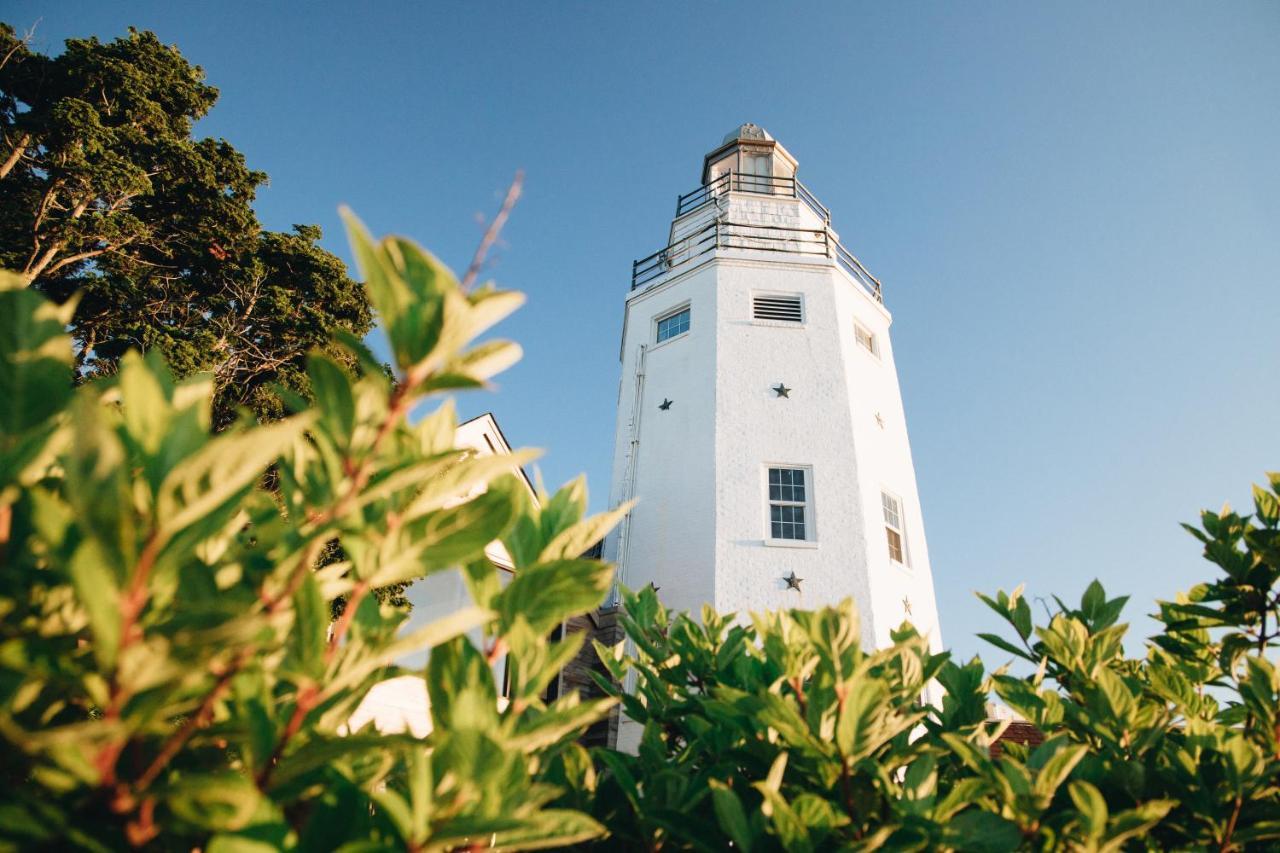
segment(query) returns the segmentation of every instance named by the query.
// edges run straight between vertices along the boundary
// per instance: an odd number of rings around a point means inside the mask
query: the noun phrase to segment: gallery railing
[[[881,283],[865,269],[855,256],[842,246],[829,229],[805,229],[715,221],[687,235],[645,258],[633,262],[632,290],[649,284],[673,269],[719,249],[731,249],[825,257],[833,259],[867,290],[877,301],[882,301]]]
[[[779,197],[798,198],[813,210],[825,224],[830,224],[830,212],[803,184],[793,177],[786,177],[726,172],[719,177],[689,193],[678,196],[676,214],[679,217],[696,210],[729,192],[738,192]]]

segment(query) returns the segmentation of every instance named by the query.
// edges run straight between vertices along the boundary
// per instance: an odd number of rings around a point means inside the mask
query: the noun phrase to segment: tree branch
[[[511,211],[521,195],[523,180],[523,170],[518,170],[506,194],[501,209],[489,225],[474,255],[470,265],[461,283],[462,290],[466,291],[471,288],[482,269],[488,252],[499,236]]]
[[[13,150],[9,156],[0,167],[0,180],[3,180],[12,170],[22,157],[30,140],[30,133],[23,133],[16,142]],[[0,67],[4,64],[0,62]]]

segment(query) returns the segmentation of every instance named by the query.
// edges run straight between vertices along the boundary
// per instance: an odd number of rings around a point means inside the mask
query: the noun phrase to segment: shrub
[[[217,436],[210,434],[212,383],[208,375],[175,382],[159,355],[126,355],[116,376],[72,388],[72,346],[65,332],[74,304],[55,306],[11,275],[0,284],[0,592],[0,735],[4,742],[0,846],[109,849],[131,845],[218,851],[280,848],[444,850],[479,843],[530,848],[588,839],[603,829],[585,813],[547,807],[560,789],[548,780],[578,775],[588,762],[574,739],[614,701],[542,700],[544,688],[582,641],[546,641],[553,626],[600,603],[612,579],[610,566],[578,557],[607,531],[617,514],[584,520],[585,492],[579,481],[534,506],[509,472],[531,456],[481,456],[453,449],[455,414],[449,402],[412,424],[413,406],[446,390],[478,387],[520,355],[514,343],[468,343],[521,304],[521,296],[487,287],[465,293],[449,270],[408,240],[390,238],[376,244],[353,222],[352,243],[393,353],[398,379],[390,379],[356,337],[344,335],[337,341],[366,368],[358,380],[320,353],[307,362],[315,404],[293,399],[294,414],[267,426],[246,417]],[[425,676],[436,729],[426,738],[345,731],[345,723],[373,683],[401,672],[395,660],[430,647]],[[369,595],[377,587],[461,566],[475,604],[414,631],[401,631],[407,613]],[[518,571],[505,588],[483,551],[496,538],[504,542]],[[493,667],[506,655],[509,697],[500,708]],[[336,539],[346,559],[319,568],[318,557]],[[347,598],[341,618],[331,623],[329,601]]]
[[[1006,621],[1010,634],[981,636],[1032,670],[1026,677],[933,653],[909,625],[901,626],[891,647],[872,652],[861,650],[853,605],[753,615],[748,623],[704,609],[701,620],[666,611],[652,589],[625,595],[622,619],[628,642],[598,650],[613,679],[600,682],[643,729],[637,755],[605,750],[596,753],[606,772],[586,779],[567,801],[592,812],[610,830],[609,849],[771,850],[858,849],[927,850],[1275,849],[1280,840],[1280,676],[1272,659],[1280,631],[1280,475],[1270,474],[1270,489],[1254,487],[1255,515],[1203,513],[1201,528],[1188,528],[1204,545],[1204,554],[1220,571],[1214,579],[1159,607],[1162,629],[1138,660],[1124,656],[1123,598],[1109,599],[1095,580],[1076,608],[1059,601],[1047,625],[1037,626],[1022,590],[982,599]],[[1002,742],[999,758],[990,752],[1007,723],[987,720],[986,701],[991,691],[1047,736],[1038,747]]]
[[[510,342],[469,343],[520,304],[519,295],[486,288],[467,293],[434,257],[403,239],[372,240],[353,222],[352,243],[393,353],[394,381],[353,335],[338,336],[346,358],[365,366],[357,380],[321,353],[307,362],[314,404],[284,393],[294,413],[268,426],[242,420],[212,436],[210,379],[174,380],[158,354],[125,356],[117,375],[74,387],[67,324],[74,304],[52,305],[14,275],[0,279],[0,732],[0,846],[62,848],[438,850],[598,844],[625,849],[767,850],[1274,849],[1280,840],[1280,674],[1271,660],[1280,632],[1280,474],[1254,492],[1255,514],[1204,513],[1195,534],[1219,574],[1175,601],[1159,603],[1162,629],[1139,660],[1124,656],[1121,608],[1095,581],[1075,608],[1062,602],[1040,627],[1020,590],[986,599],[1010,631],[981,636],[1034,671],[1022,676],[937,654],[905,623],[888,649],[863,651],[852,605],[761,614],[746,622],[705,610],[700,620],[666,611],[652,589],[624,596],[625,643],[597,650],[611,678],[598,679],[612,699],[544,698],[546,685],[579,650],[581,639],[547,640],[556,625],[599,604],[612,579],[610,566],[580,557],[628,508],[586,520],[582,481],[534,504],[509,470],[529,455],[495,458],[454,450],[455,413],[447,402],[413,424],[407,416],[422,399],[480,385],[519,356]],[[409,652],[431,648],[424,676],[436,728],[426,738],[345,730],[356,704]],[[406,612],[371,595],[378,587],[457,568],[475,603],[437,622],[405,632]],[[617,701],[643,729],[637,754],[583,750],[574,740]],[[1043,744],[991,750],[1006,725],[986,718],[991,692],[1045,733]],[[499,539],[517,569],[505,587],[483,550]],[[505,656],[508,679],[500,692],[493,668]],[[343,559],[325,562],[336,540]],[[335,621],[329,603],[346,600]]]

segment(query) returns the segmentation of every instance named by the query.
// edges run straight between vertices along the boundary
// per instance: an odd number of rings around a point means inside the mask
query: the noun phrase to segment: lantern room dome
[[[741,140],[774,141],[773,137],[763,128],[753,123],[748,122],[739,126],[723,137],[721,145],[726,145]]]

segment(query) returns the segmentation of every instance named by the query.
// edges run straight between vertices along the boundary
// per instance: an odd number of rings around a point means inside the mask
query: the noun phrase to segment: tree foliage
[[[200,70],[150,32],[137,32],[104,44],[95,38],[67,40],[64,53],[52,58],[30,50],[9,25],[0,24],[0,266],[17,270],[58,303],[76,294],[79,300],[70,320],[75,346],[74,368],[84,375],[112,374],[128,349],[159,350],[179,378],[206,371],[213,375],[215,398],[212,421],[218,429],[234,421],[236,406],[248,406],[264,419],[282,418],[285,411],[275,384],[306,394],[306,353],[328,347],[332,329],[363,335],[372,317],[362,289],[348,278],[343,262],[317,245],[321,235],[317,226],[295,226],[292,232],[263,231],[250,205],[267,175],[249,168],[242,154],[225,140],[193,138],[193,123],[207,114],[219,96]]]
[[[546,685],[581,647],[580,636],[549,643],[551,627],[600,603],[612,580],[611,566],[577,556],[610,528],[618,513],[587,519],[581,480],[536,504],[510,471],[530,454],[494,457],[454,449],[455,412],[447,401],[416,424],[406,418],[416,403],[453,389],[479,387],[520,355],[509,341],[470,342],[521,304],[520,294],[484,288],[464,293],[451,272],[415,244],[394,238],[375,243],[353,223],[352,243],[394,352],[397,377],[386,377],[354,334],[340,335],[349,357],[369,367],[358,379],[320,352],[306,361],[315,401],[290,400],[296,411],[268,425],[243,418],[218,435],[210,431],[213,379],[205,373],[176,381],[158,353],[125,353],[116,374],[73,388],[68,378],[74,350],[63,329],[76,305],[51,303],[15,275],[0,284],[0,536],[0,740],[0,848],[107,850],[139,845],[166,849],[443,850],[481,845],[532,848],[581,841],[604,831],[588,814],[549,806],[567,780],[589,771],[589,759],[574,741],[614,700],[544,699]],[[405,672],[394,662],[422,648],[431,650],[424,677],[435,728],[426,738],[346,730],[351,714],[375,682]],[[425,574],[461,571],[474,603],[421,629],[405,630],[406,610],[376,601],[370,590]],[[504,587],[483,548],[504,541],[517,571]],[[346,560],[321,567],[318,557],[333,538],[341,539]],[[327,603],[342,594],[348,606],[334,623]],[[494,669],[504,661],[509,677],[503,701]],[[275,489],[261,486],[268,465],[279,471]]]
[[[1009,632],[981,636],[1032,670],[1026,677],[937,654],[905,623],[885,650],[862,650],[853,605],[753,615],[747,623],[705,609],[700,620],[666,611],[651,588],[624,597],[625,643],[597,649],[612,678],[600,682],[643,729],[636,755],[603,749],[596,756],[605,771],[585,781],[566,802],[591,812],[610,830],[607,849],[797,851],[826,849],[967,850],[1275,849],[1280,843],[1280,676],[1274,660],[1280,624],[1280,474],[1271,474],[1268,488],[1254,487],[1254,515],[1206,512],[1193,532],[1219,572],[1213,579],[1158,607],[1162,628],[1136,660],[1124,655],[1123,597],[1110,599],[1095,580],[1076,607],[1059,601],[1047,625],[1037,625],[1022,590],[981,598],[1005,621]],[[988,720],[987,699],[993,693],[1047,736],[1035,748],[1002,741],[998,758],[990,750],[1008,723]]]

